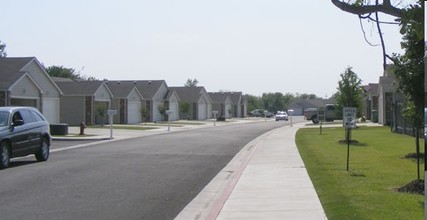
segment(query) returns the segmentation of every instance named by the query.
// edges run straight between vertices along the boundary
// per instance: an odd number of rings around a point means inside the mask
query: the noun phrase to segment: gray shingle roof
[[[103,81],[74,81],[72,82],[56,82],[56,83],[61,90],[62,90],[64,95],[85,95],[90,96],[95,94],[95,93],[100,87],[103,83]]]
[[[123,80],[125,81],[119,80],[109,80],[108,83],[116,83],[120,82],[120,84],[125,84],[135,86],[139,91],[144,98],[150,100],[152,99],[163,84],[167,85],[165,81],[166,80]]]
[[[215,103],[225,103],[225,102],[230,95],[229,93],[219,92],[212,92],[208,93],[211,98],[214,104]]]
[[[0,75],[2,75],[6,73],[16,73],[21,72],[22,69],[29,63],[36,58],[34,57],[8,57],[4,58],[0,58]]]
[[[204,89],[204,87],[169,87],[169,89],[172,93],[172,91],[176,91],[181,100],[184,101],[192,103],[197,103],[200,97],[201,97],[201,93]]]
[[[0,84],[0,90],[6,90],[10,89],[11,86],[20,78],[24,75],[26,74],[21,72],[19,73],[8,73],[2,72],[4,73],[0,73],[0,79],[1,77]]]
[[[133,84],[127,83],[110,82],[106,82],[107,85],[110,90],[115,98],[127,98],[134,88],[136,88]]]

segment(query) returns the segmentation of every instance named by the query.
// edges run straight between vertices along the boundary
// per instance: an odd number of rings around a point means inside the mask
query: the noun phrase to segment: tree
[[[79,80],[77,79],[86,80],[96,80],[94,77],[81,75],[80,71],[76,72],[75,69],[71,68],[66,68],[62,66],[51,66],[46,68],[46,72],[52,77],[57,77],[68,78],[74,80]],[[83,67],[82,70],[84,69]]]
[[[164,104],[160,104],[160,106],[159,104],[157,108],[159,112],[162,116],[163,121],[164,120],[166,113],[166,108]]]
[[[187,120],[189,119],[188,115],[190,111],[190,103],[186,102],[187,101],[183,101],[179,103],[179,110],[187,119]]]
[[[361,117],[363,90],[361,85],[361,81],[355,72],[352,71],[352,67],[348,67],[344,72],[340,74],[341,79],[338,83],[337,93],[336,94],[337,104],[341,107],[355,107],[357,110],[358,117]],[[341,114],[341,108],[340,112]]]
[[[386,53],[385,47],[385,43],[383,38],[381,28],[381,24],[400,24],[403,30],[405,27],[405,20],[408,15],[412,14],[420,9],[424,10],[424,1],[420,0],[415,1],[411,4],[402,4],[402,1],[393,1],[393,3],[389,0],[382,0],[381,5],[379,0],[372,1],[368,0],[331,0],[332,4],[333,4],[340,9],[346,12],[357,15],[359,17],[360,21],[367,20],[375,22],[378,30],[378,34],[380,39],[383,52],[383,69],[386,70],[386,62],[387,58],[392,59],[390,55]],[[412,18],[417,22],[416,33],[420,36],[424,34],[423,28],[424,16],[417,16]],[[379,13],[381,13],[392,16],[396,18],[394,22],[384,22],[379,19]],[[364,34],[362,23],[361,23],[362,29]]]
[[[425,50],[424,43],[424,37],[419,35],[418,30],[419,26],[424,24],[419,22],[418,17],[423,17],[423,12],[422,8],[418,8],[414,10],[403,19],[402,18],[404,24],[402,30],[404,35],[403,38],[402,47],[406,52],[402,55],[393,54],[393,59],[394,65],[394,73],[397,79],[400,91],[402,91],[405,96],[405,104],[404,115],[411,119],[415,135],[417,159],[417,178],[420,179],[420,159],[419,161],[420,150],[419,137],[423,127],[424,117],[423,119],[424,95],[424,54]]]
[[[187,79],[187,81],[184,86],[187,87],[195,87],[198,85],[199,81],[196,79]]]
[[[96,102],[95,105],[96,117],[100,117],[99,118],[102,128],[104,125],[104,124],[108,108],[107,104],[103,102]]]
[[[256,109],[262,109],[263,107],[263,105],[261,101],[261,98],[256,96],[250,95],[245,95],[245,99],[247,100],[247,108],[248,112],[250,112]]]
[[[376,22],[378,31],[380,37],[383,50],[383,68],[386,69],[386,58],[390,59],[394,64],[394,71],[398,82],[399,88],[405,96],[407,102],[404,114],[412,119],[415,132],[417,156],[419,158],[419,132],[422,127],[423,105],[427,105],[422,97],[424,97],[423,82],[423,72],[424,65],[423,61],[424,51],[424,1],[418,0],[404,7],[399,8],[397,5],[403,5],[401,1],[395,1],[396,5],[393,6],[390,0],[383,0],[381,5],[378,0],[374,3],[370,1],[358,0],[349,1],[331,0],[333,4],[344,11],[358,15],[360,19],[369,19]],[[387,14],[395,17],[401,27],[400,32],[403,36],[402,48],[406,51],[404,55],[393,54],[393,57],[386,54],[380,26],[381,21],[377,18],[379,12]],[[427,154],[425,154],[425,169],[427,172]],[[417,165],[418,173],[418,179],[420,179],[419,168],[419,159]],[[375,14],[375,19],[370,18],[372,14]],[[425,152],[427,152],[427,146],[425,143]]]
[[[140,109],[141,116],[146,125],[147,119],[149,116],[149,112],[148,108],[144,107]]]
[[[5,51],[6,45],[7,44],[5,44],[0,41],[0,59],[2,57],[6,57],[7,55]]]

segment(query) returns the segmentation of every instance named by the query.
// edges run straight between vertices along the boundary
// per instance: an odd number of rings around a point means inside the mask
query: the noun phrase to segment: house
[[[175,91],[179,97],[182,103],[188,103],[190,106],[189,113],[184,115],[185,114],[181,113],[180,118],[185,118],[193,120],[205,120],[209,119],[213,117],[212,112],[212,100],[209,95],[206,91],[204,87],[169,87],[169,91],[171,92]]]
[[[6,57],[4,58],[0,58],[0,75],[1,79],[0,104],[2,106],[8,106],[12,105],[21,106],[30,106],[35,107],[40,110],[46,118],[52,125],[60,122],[60,100],[62,93],[60,89],[46,72],[42,64],[34,57]]]
[[[175,121],[180,119],[180,106],[179,104],[181,100],[176,91],[169,91],[165,99],[165,110],[169,110],[171,112],[167,115],[166,116],[166,120]]]
[[[214,111],[218,111],[217,117],[218,116],[219,117],[223,116],[226,118],[231,118],[233,114],[233,103],[229,95],[229,93],[219,92],[210,92],[209,95],[212,100],[212,110]]]
[[[122,124],[136,124],[142,122],[141,115],[141,110],[143,106],[143,98],[138,89],[132,84],[126,83],[122,83],[120,81],[116,82],[106,82],[108,87],[113,95],[111,109],[117,110],[117,114],[113,116],[113,123]]]
[[[242,94],[242,92],[224,92],[224,94],[226,94],[230,97],[231,101],[233,104],[232,109],[232,113],[231,117],[243,118],[246,116],[247,108],[247,104],[246,100]]]
[[[363,86],[363,90],[365,94],[364,99],[364,109],[362,114],[366,117],[367,120],[370,120],[374,122],[378,122],[378,83],[370,83],[367,85]]]
[[[66,82],[56,82],[59,87],[63,92],[61,103],[61,121],[70,125],[78,125],[82,122],[88,125],[100,124],[104,124],[108,123],[108,118],[106,114],[106,111],[111,108],[111,104],[113,95],[111,91],[105,82],[101,81],[71,81]]]
[[[168,87],[165,80],[112,80],[108,83],[115,83],[119,82],[122,84],[126,84],[135,86],[139,92],[144,98],[145,103],[143,105],[142,110],[149,112],[144,121],[158,122],[156,121],[164,121],[165,117],[160,113],[159,108],[165,107],[165,98],[168,93]]]
[[[397,110],[397,105],[403,103],[402,96],[397,90],[398,84],[397,86],[397,81],[394,76],[391,72],[390,66],[388,66],[384,72],[383,76],[379,77],[378,90],[378,123],[386,125],[395,125],[396,119],[396,114],[401,111]]]

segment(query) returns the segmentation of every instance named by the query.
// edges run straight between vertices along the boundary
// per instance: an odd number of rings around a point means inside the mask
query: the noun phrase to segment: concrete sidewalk
[[[176,218],[180,220],[197,219],[296,219],[327,219],[316,192],[306,170],[295,143],[295,134],[299,128],[304,127],[306,123],[299,123],[292,126],[286,126],[269,132],[252,141],[239,152],[233,159],[193,200]]]

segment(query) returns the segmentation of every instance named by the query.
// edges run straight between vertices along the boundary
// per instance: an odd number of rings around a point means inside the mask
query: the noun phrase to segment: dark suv
[[[0,107],[0,170],[9,167],[10,161],[11,158],[25,156],[31,154],[35,154],[37,161],[46,161],[49,156],[51,137],[49,131],[49,123],[37,109],[30,107]]]

